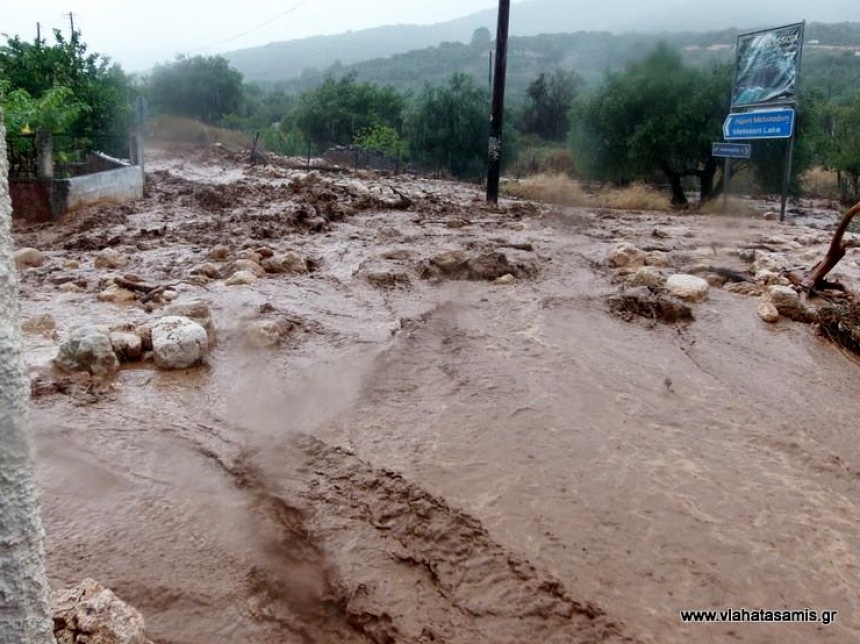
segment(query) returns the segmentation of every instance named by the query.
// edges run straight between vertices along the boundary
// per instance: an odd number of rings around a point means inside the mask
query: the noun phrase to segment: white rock
[[[710,287],[707,281],[699,277],[683,274],[677,274],[669,277],[665,285],[672,294],[681,299],[694,302],[704,301],[708,298]]]
[[[769,300],[764,300],[759,303],[757,312],[761,319],[767,323],[772,324],[778,322],[780,318],[779,312],[775,305]]]
[[[85,289],[74,282],[68,282],[61,284],[58,288],[59,291],[67,293],[81,293],[85,291]]]
[[[177,316],[167,316],[160,319],[151,325],[152,348],[156,365],[166,369],[186,369],[200,364],[206,356],[209,344],[206,330],[199,324],[188,318]]]
[[[126,266],[129,260],[127,256],[114,248],[105,248],[97,253],[94,262],[96,268],[114,269]]]
[[[646,253],[628,242],[620,242],[614,247],[609,256],[609,262],[613,267],[633,269],[643,266],[645,262]]]
[[[231,275],[240,272],[250,272],[259,278],[265,276],[265,270],[256,262],[246,259],[239,259],[232,263],[227,271]]]
[[[517,283],[516,277],[512,273],[508,273],[494,280],[494,283],[501,285],[513,285]]]
[[[58,644],[80,644],[85,642],[93,644],[152,644],[146,636],[144,619],[138,611],[121,600],[111,591],[92,579],[86,579],[74,588],[57,590],[51,593],[51,612],[53,620],[54,635]]]
[[[237,260],[247,260],[252,262],[256,264],[260,264],[262,258],[260,254],[253,250],[249,249],[245,249],[237,252],[236,257]]]
[[[36,249],[27,247],[17,250],[14,254],[14,260],[17,269],[32,268],[36,268],[42,266],[44,263],[44,257],[43,253]]]
[[[784,257],[766,253],[761,253],[756,255],[756,258],[752,265],[752,270],[755,274],[762,270],[768,270],[778,272],[790,268],[787,261]]]
[[[63,268],[67,270],[75,270],[80,268],[80,262],[76,260],[72,259],[64,263]]]
[[[185,302],[172,304],[165,309],[165,316],[178,316],[188,318],[199,324],[206,330],[209,337],[210,344],[214,343],[216,330],[212,318],[211,309],[206,301],[198,299]]]
[[[86,371],[97,376],[103,376],[113,374],[119,367],[119,362],[111,344],[109,328],[102,326],[86,325],[73,329],[68,337],[61,345],[54,361],[57,367],[66,371]]]
[[[250,285],[258,281],[258,277],[254,273],[247,271],[238,271],[229,277],[224,283],[228,286]]]
[[[796,308],[800,306],[800,299],[798,294],[793,288],[786,286],[771,286],[768,290],[772,303],[778,308],[783,307],[792,308]]]

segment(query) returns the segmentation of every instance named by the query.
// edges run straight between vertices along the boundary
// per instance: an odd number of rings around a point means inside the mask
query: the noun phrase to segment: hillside
[[[700,64],[731,60],[738,29],[707,33],[649,34],[630,34],[616,35],[606,32],[587,32],[520,37],[511,37],[508,70],[509,96],[516,100],[537,75],[559,66],[573,69],[588,81],[595,81],[608,71],[617,70],[647,54],[661,41],[666,41],[683,52],[689,63]],[[442,84],[455,72],[467,73],[483,84],[488,82],[488,45],[447,42],[440,45],[350,65],[336,65],[322,71],[306,71],[300,78],[279,84],[288,93],[297,93],[315,86],[329,73],[337,76],[354,71],[360,80],[392,85],[402,91],[418,91],[425,83]],[[860,23],[842,23],[837,25],[813,24],[808,26],[803,79],[805,87],[820,89],[826,96],[855,96],[860,82]]]
[[[659,9],[646,2],[625,7],[618,3],[603,10],[598,6],[590,6],[588,12],[574,11],[569,0],[529,0],[512,4],[511,14],[511,35],[521,37],[549,34],[567,34],[581,32],[605,32],[616,34],[636,31],[650,38],[669,32],[711,32],[739,28],[746,30],[804,19],[830,23],[854,18],[856,14],[845,3],[821,1],[811,5],[805,0],[783,0],[778,4],[771,2],[751,3],[745,0],[725,0],[718,11],[703,13],[700,7],[691,3],[672,0]],[[225,57],[249,80],[271,82],[295,79],[307,70],[323,70],[336,63],[348,66],[353,64],[437,45],[444,42],[467,43],[476,29],[484,27],[494,30],[496,11],[491,9],[434,25],[394,25],[358,31],[332,36],[320,36],[275,43],[226,53]]]

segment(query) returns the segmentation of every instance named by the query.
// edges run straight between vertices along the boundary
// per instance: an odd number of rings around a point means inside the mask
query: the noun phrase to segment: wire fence
[[[56,134],[51,137],[51,147],[53,162],[53,176],[57,178],[65,178],[77,176],[88,172],[88,163],[91,153],[99,152],[118,159],[128,159],[130,155],[130,143],[127,137],[99,135]],[[11,179],[24,180],[36,180],[39,176],[39,153],[40,139],[34,134],[7,135],[7,153],[10,169],[9,175]]]

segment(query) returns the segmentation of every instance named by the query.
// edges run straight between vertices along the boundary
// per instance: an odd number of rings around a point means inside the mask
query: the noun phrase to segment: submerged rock
[[[34,268],[41,267],[44,263],[44,256],[42,252],[34,248],[28,248],[30,247],[17,250],[14,254],[14,260],[16,268],[20,270],[26,268]]]
[[[647,254],[632,244],[627,242],[620,242],[611,250],[608,260],[612,267],[633,269],[638,268],[645,264]]]
[[[106,376],[115,373],[120,365],[111,343],[109,329],[103,326],[85,325],[72,330],[68,339],[62,343],[54,362],[57,367],[66,371],[86,371],[97,376]]]
[[[101,268],[114,269],[126,266],[129,260],[127,256],[114,248],[105,248],[97,253],[95,257],[94,264],[96,268]]]
[[[196,366],[203,362],[208,352],[209,344],[207,332],[201,325],[186,317],[174,316],[167,316],[157,321],[151,325],[151,335],[153,356],[157,366],[166,369],[184,369]]]

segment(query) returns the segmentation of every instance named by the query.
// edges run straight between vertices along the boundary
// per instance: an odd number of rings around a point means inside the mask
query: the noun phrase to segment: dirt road
[[[796,322],[767,326],[756,316],[756,299],[714,288],[708,301],[694,306],[695,322],[680,326],[619,319],[609,313],[605,298],[620,287],[604,258],[619,239],[667,252],[676,273],[702,261],[738,268],[737,249],[755,244],[796,265],[826,248],[827,235],[815,229],[742,219],[576,210],[564,212],[513,203],[491,213],[472,187],[413,179],[311,178],[283,168],[245,169],[222,154],[153,160],[149,196],[138,205],[98,208],[51,229],[18,230],[18,242],[45,250],[49,263],[23,275],[24,317],[49,313],[58,332],[28,335],[50,574],[56,584],[95,577],[141,611],[156,642],[848,642],[860,637],[858,597],[860,362]],[[183,280],[216,244],[299,252],[311,259],[311,273],[267,277],[249,286],[179,284],[179,301],[201,297],[210,304],[219,337],[207,368],[163,373],[148,365],[124,368],[111,384],[67,378],[45,367],[65,333],[77,322],[145,322],[159,311],[96,301],[101,272],[92,266],[93,251],[108,245],[131,254],[130,271],[150,281]],[[839,610],[834,624],[681,624],[680,609],[743,608]],[[248,321],[281,316],[293,330],[277,348],[255,349],[244,340]],[[490,276],[492,280],[450,280],[430,259],[446,251],[461,251]],[[59,292],[56,276],[69,273],[86,285],[82,293]],[[839,267],[848,280],[860,279],[856,250]],[[502,270],[517,277],[493,281]]]

